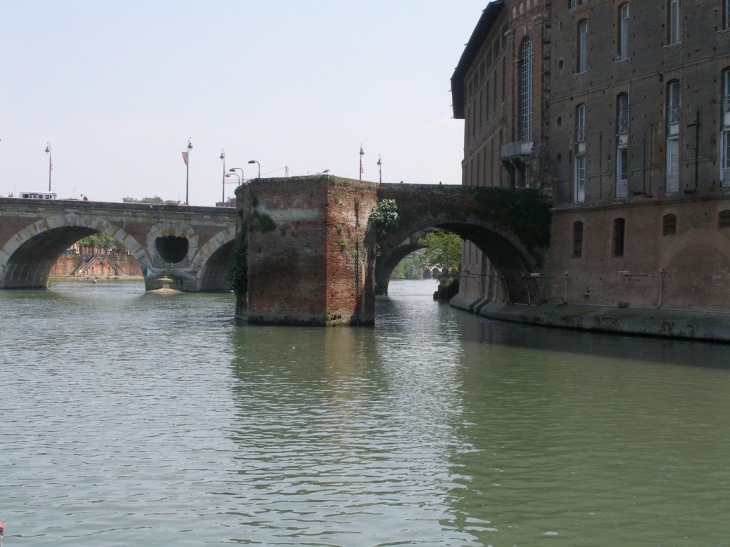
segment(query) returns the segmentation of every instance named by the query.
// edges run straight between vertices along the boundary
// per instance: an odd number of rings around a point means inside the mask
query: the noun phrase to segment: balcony
[[[524,142],[518,141],[516,142],[509,143],[501,145],[501,151],[500,158],[502,162],[516,159],[525,159],[530,157],[532,152],[533,144],[532,142]]]

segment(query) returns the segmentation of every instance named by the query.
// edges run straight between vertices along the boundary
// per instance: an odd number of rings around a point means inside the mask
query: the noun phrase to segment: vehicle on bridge
[[[20,198],[29,199],[36,199],[53,200],[57,199],[57,194],[54,192],[33,192],[21,191],[19,195]]]

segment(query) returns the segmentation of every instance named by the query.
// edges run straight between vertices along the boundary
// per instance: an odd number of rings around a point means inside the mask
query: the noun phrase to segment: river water
[[[727,345],[635,338],[563,331],[489,321],[432,301],[433,282],[393,282],[390,297],[377,302],[376,328],[303,328],[236,326],[232,320],[232,294],[147,295],[138,283],[60,284],[45,292],[0,291],[0,516],[6,527],[5,546],[253,545],[386,546],[398,545],[519,546],[725,546],[730,544],[730,376]]]

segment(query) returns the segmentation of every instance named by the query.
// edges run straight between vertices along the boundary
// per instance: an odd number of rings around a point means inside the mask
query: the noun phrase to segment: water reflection
[[[0,509],[8,534],[7,545],[110,545],[131,544],[220,545],[234,543],[278,545],[533,545],[549,539],[560,545],[720,545],[730,534],[730,472],[727,468],[730,372],[724,367],[725,346],[577,333],[487,321],[431,301],[429,285],[393,282],[389,299],[379,299],[375,329],[311,329],[233,325],[231,295],[152,295],[130,286],[59,286],[46,293],[0,292],[0,315],[6,321],[0,353],[0,477]]]

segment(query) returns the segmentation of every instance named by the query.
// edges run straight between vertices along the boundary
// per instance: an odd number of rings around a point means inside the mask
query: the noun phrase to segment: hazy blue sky
[[[185,166],[181,154],[191,137],[190,204],[212,205],[221,198],[222,182],[221,148],[226,150],[226,167],[243,167],[247,178],[255,176],[257,167],[246,162],[257,159],[265,176],[299,175],[328,170],[338,176],[358,178],[360,143],[365,151],[363,180],[378,181],[377,156],[382,156],[384,182],[460,183],[464,122],[452,119],[449,79],[487,0],[95,0],[0,0],[0,196],[23,190],[47,190],[48,179],[47,141],[52,145],[53,163],[52,188],[62,198],[88,195],[92,200],[120,201],[122,197],[160,196],[165,199],[185,200]]]

